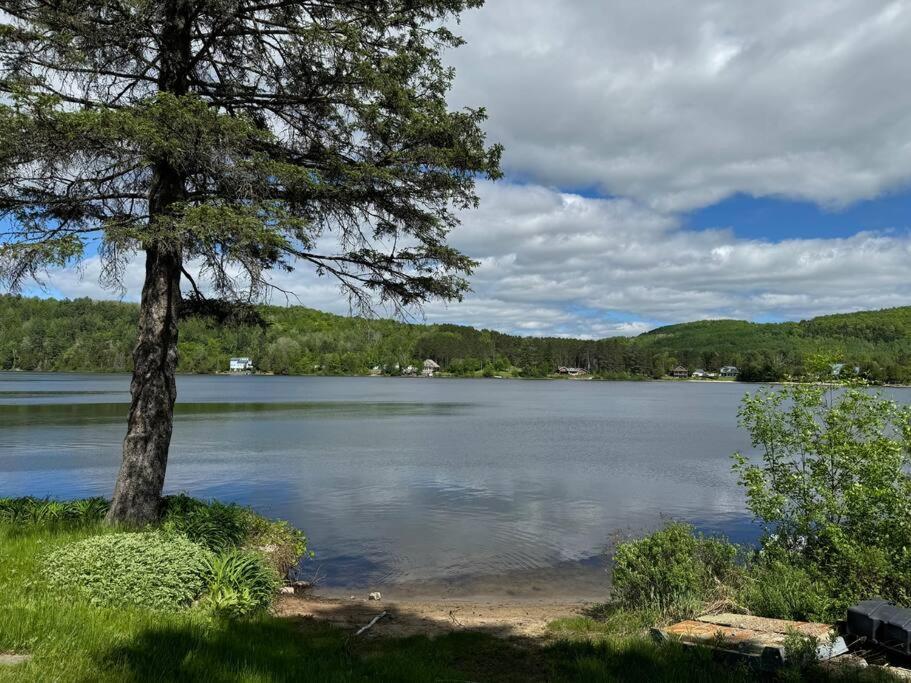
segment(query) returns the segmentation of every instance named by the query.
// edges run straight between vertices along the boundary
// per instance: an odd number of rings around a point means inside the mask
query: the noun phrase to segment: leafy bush
[[[280,576],[284,577],[297,565],[301,558],[308,554],[306,535],[284,520],[272,520],[253,514],[251,521],[247,546],[264,553],[267,559]]]
[[[0,523],[5,523],[23,526],[79,526],[99,522],[107,512],[109,505],[108,501],[99,497],[68,501],[59,501],[29,497],[20,498],[0,498]]]
[[[706,602],[722,597],[719,593],[721,588],[735,579],[738,572],[735,562],[737,551],[735,546],[723,540],[695,535],[691,526],[680,523],[673,523],[643,538],[619,544],[614,557],[613,598],[621,606],[631,609],[653,610],[666,617],[679,617],[691,615],[699,610]]]
[[[210,556],[206,562],[209,582],[204,602],[209,608],[218,613],[234,617],[243,616],[264,608],[270,604],[280,584],[279,575],[260,553],[233,550],[217,556]]]
[[[96,605],[115,606],[133,605],[163,610],[171,610],[187,607],[202,594],[208,582],[210,553],[206,549],[182,536],[157,532],[119,533],[96,536],[58,548],[47,558],[47,577],[52,588],[63,592],[76,591]]]
[[[739,603],[754,615],[785,619],[811,621],[833,621],[844,616],[831,613],[829,596],[823,581],[811,575],[807,569],[780,559],[761,558],[752,563],[743,581],[738,593]]]
[[[306,539],[303,533],[284,521],[267,519],[257,514],[251,509],[234,504],[226,504],[215,501],[205,502],[182,494],[166,497],[164,501],[161,528],[166,531],[180,534],[216,552],[221,552],[239,548],[259,551],[264,554],[280,576],[286,575],[307,552]]]
[[[797,568],[791,576],[792,580],[802,571],[808,576],[834,576],[838,580],[829,582],[827,613],[838,615],[857,600],[877,595],[908,605],[911,599],[911,496],[911,410],[869,390],[855,387],[835,389],[819,386],[795,386],[782,389],[764,389],[744,399],[740,414],[741,424],[749,430],[754,447],[761,449],[758,463],[736,453],[734,466],[747,493],[748,507],[764,528],[763,552]]]
[[[189,539],[214,551],[220,551],[241,546],[247,540],[254,515],[252,511],[234,504],[226,504],[215,501],[206,502],[181,494],[166,497],[163,502],[163,510],[161,528],[166,531],[180,533]]]
[[[696,611],[726,591],[736,606],[762,616],[789,619],[831,621],[844,618],[845,610],[859,600],[879,595],[903,605],[911,604],[911,442],[911,408],[901,406],[864,387],[800,385],[777,389],[765,388],[745,398],[739,416],[760,456],[754,460],[735,453],[735,468],[746,491],[748,507],[764,530],[761,548],[739,568],[734,564],[735,550],[730,544],[695,536],[690,526],[674,524],[646,538],[620,545],[615,558],[614,597],[625,608],[653,610],[665,616],[682,616]],[[831,373],[825,359],[810,359],[807,365],[819,375]]]

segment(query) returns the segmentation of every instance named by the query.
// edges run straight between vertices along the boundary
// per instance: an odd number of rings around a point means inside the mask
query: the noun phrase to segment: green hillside
[[[732,320],[699,321],[659,328],[638,337],[595,340],[520,337],[455,325],[424,325],[332,315],[306,308],[262,306],[258,310],[264,324],[220,324],[190,315],[182,323],[180,342],[180,371],[190,373],[208,373],[226,369],[229,356],[250,356],[260,370],[284,374],[365,374],[376,367],[392,370],[432,358],[454,375],[516,375],[532,377],[550,375],[560,366],[582,367],[599,377],[659,378],[677,364],[714,371],[725,365],[738,366],[744,380],[767,381],[801,375],[806,358],[816,353],[832,354],[853,368],[856,364],[869,379],[885,382],[911,381],[911,307],[826,316],[796,323],[754,323]],[[60,371],[128,371],[137,315],[135,304],[83,299],[61,301],[0,295],[0,369]]]

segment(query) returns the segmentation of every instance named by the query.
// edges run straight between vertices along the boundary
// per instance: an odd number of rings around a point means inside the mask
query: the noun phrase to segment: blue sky
[[[911,189],[886,194],[873,200],[859,201],[846,207],[825,207],[809,202],[738,194],[719,202],[687,213],[683,222],[687,229],[695,230],[729,226],[739,238],[778,241],[795,238],[846,237],[862,231],[892,231],[907,232],[911,226]]]
[[[461,303],[430,304],[421,312],[428,321],[455,322],[525,334],[599,337],[636,334],[659,325],[697,319],[729,317],[760,321],[793,320],[829,313],[911,304],[911,96],[907,66],[911,61],[911,3],[871,0],[741,3],[605,0],[490,0],[484,8],[466,13],[456,28],[468,44],[445,55],[457,74],[450,100],[451,107],[486,106],[488,140],[504,144],[504,181],[479,183],[480,209],[461,214],[462,225],[450,235],[452,243],[481,263],[472,277],[473,290]],[[305,268],[275,275],[276,284],[295,292],[306,306],[343,313],[349,309],[335,284]],[[79,271],[68,269],[52,274],[51,292],[66,296],[117,296],[97,286],[98,260],[90,257]],[[138,298],[143,266],[138,258],[126,274],[126,299]]]

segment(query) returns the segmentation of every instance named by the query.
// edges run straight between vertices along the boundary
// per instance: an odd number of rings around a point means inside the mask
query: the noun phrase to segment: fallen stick
[[[384,611],[372,619],[369,623],[358,630],[355,634],[355,636],[358,636],[365,632],[372,627],[379,621],[383,618],[387,616],[387,612]]]

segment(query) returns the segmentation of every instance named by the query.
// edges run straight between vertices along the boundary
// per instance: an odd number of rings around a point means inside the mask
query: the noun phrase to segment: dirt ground
[[[504,637],[533,637],[543,635],[549,622],[559,618],[577,616],[589,604],[581,602],[555,602],[548,600],[458,599],[438,599],[434,600],[411,598],[369,600],[364,596],[347,598],[307,595],[281,596],[276,608],[276,615],[290,617],[307,617],[355,630],[367,625],[375,617],[386,611],[385,616],[364,634],[371,637],[401,637],[413,635],[437,635],[460,630],[478,630]]]

